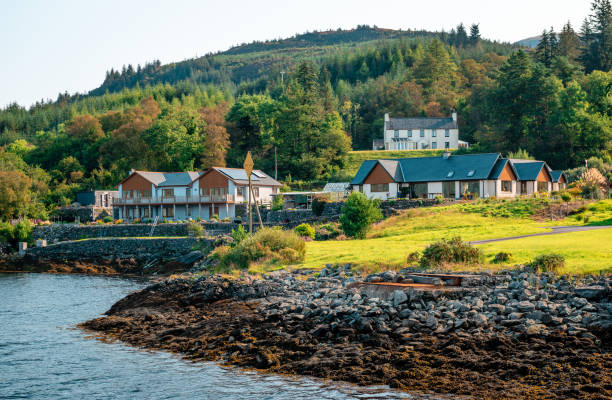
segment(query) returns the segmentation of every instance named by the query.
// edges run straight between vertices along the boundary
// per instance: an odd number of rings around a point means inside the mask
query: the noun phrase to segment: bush
[[[442,204],[444,200],[444,198],[440,195],[438,195],[435,197],[437,204]]]
[[[328,240],[337,238],[342,232],[339,227],[339,223],[335,222],[325,224],[315,227],[315,240]]]
[[[114,221],[114,224],[123,224],[123,220],[122,219],[118,219]]]
[[[196,222],[189,222],[187,226],[187,231],[189,236],[198,237],[202,237],[204,234],[204,230],[201,224]]]
[[[299,253],[295,250],[291,248],[284,248],[279,251],[279,253],[280,261],[286,264],[296,263],[302,260],[303,258],[304,257],[301,258]]]
[[[315,229],[310,225],[306,223],[302,223],[295,228],[295,231],[299,236],[304,237],[309,237],[309,238],[314,240],[315,236]]]
[[[572,195],[567,191],[564,191],[560,192],[560,194],[561,199],[565,202],[568,202],[572,200]]]
[[[562,269],[565,265],[565,260],[563,256],[559,254],[553,253],[548,254],[544,254],[536,257],[528,266],[535,270],[539,272],[557,272]]]
[[[416,251],[412,252],[408,255],[406,260],[407,264],[413,264],[418,263],[421,256],[421,254],[419,251]]]
[[[378,201],[374,200],[368,200],[364,194],[360,192],[353,192],[347,199],[345,204],[341,210],[340,222],[342,230],[347,236],[360,239],[364,238],[373,223],[378,221],[383,218]]]
[[[283,206],[283,196],[281,195],[276,195],[278,196],[274,196],[273,199],[271,206],[271,210],[273,211],[277,211],[282,210]]]
[[[431,244],[426,247],[420,260],[420,266],[425,267],[439,266],[443,264],[452,263],[476,264],[482,261],[484,257],[481,250],[466,242],[462,242],[459,236],[449,240],[443,239]]]
[[[315,197],[312,202],[312,211],[315,216],[321,216],[328,201],[325,198]]]
[[[493,263],[497,264],[510,262],[512,258],[512,254],[508,252],[499,252],[494,256]]]
[[[11,223],[7,222],[0,222],[0,243],[7,243],[14,244],[14,232],[15,228],[14,227]]]
[[[280,254],[281,250],[286,249],[291,249],[295,251],[295,255],[291,256],[294,262],[302,261],[305,256],[305,243],[294,231],[285,231],[279,228],[262,228],[253,235],[246,238],[232,248],[229,249],[226,254],[219,256],[221,267],[230,267],[235,266],[241,268],[248,268],[251,263],[262,262],[266,260],[272,260],[274,254]],[[283,252],[284,256],[288,256],[289,252]]]
[[[110,223],[113,222],[113,218],[110,216],[105,216],[102,220],[102,222],[106,223]]]
[[[15,225],[14,232],[14,238],[16,242],[31,242],[31,235],[33,230],[33,226],[28,219],[24,219]]]
[[[232,247],[235,246],[241,242],[246,238],[248,237],[248,233],[245,230],[243,225],[239,225],[237,229],[232,229],[230,236],[231,236],[233,240]]]

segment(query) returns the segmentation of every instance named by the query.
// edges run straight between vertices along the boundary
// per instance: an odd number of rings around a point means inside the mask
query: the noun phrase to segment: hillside
[[[378,151],[370,150],[364,150],[360,151],[349,151],[343,172],[350,176],[354,176],[364,160],[381,159],[394,159],[403,158],[426,157],[441,155],[444,150],[382,150]]]
[[[537,46],[541,39],[541,35],[537,35],[539,36],[535,36],[523,39],[516,42],[514,43],[517,45],[531,48],[535,48]]]
[[[261,42],[257,41],[231,48],[227,50],[197,58],[164,65],[157,61],[141,66],[134,67],[129,65],[121,71],[108,71],[103,83],[97,88],[90,91],[89,95],[101,95],[107,92],[115,92],[127,88],[165,83],[174,84],[185,81],[201,84],[225,85],[233,88],[241,84],[272,76],[280,77],[280,72],[288,70],[302,60],[320,61],[331,58],[346,50],[354,54],[378,44],[407,40],[429,40],[436,37],[451,45],[454,39],[451,34],[436,32],[386,29],[364,25],[350,30],[334,30],[299,34],[289,38]],[[515,45],[493,42],[482,39],[483,50],[508,55],[516,49]]]

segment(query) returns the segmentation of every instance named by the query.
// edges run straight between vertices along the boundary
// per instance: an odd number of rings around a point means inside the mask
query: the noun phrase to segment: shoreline
[[[532,289],[511,287],[517,282],[535,278],[518,272],[503,286],[497,277],[488,277],[473,287],[462,288],[456,292],[416,291],[394,291],[384,300],[350,285],[354,280],[349,270],[345,277],[333,271],[325,277],[306,277],[299,274],[283,273],[255,281],[249,277],[233,280],[210,276],[194,280],[180,279],[156,283],[119,301],[102,317],[80,324],[81,328],[140,348],[173,352],[191,361],[213,361],[228,365],[277,374],[315,377],[364,385],[386,385],[409,392],[447,394],[488,398],[608,398],[612,393],[612,364],[609,314],[603,311],[611,301],[609,288],[594,295],[568,286],[561,278],[550,292],[550,304],[578,304],[567,316],[540,316],[545,320],[536,322],[526,317],[507,316],[503,312],[483,321],[489,310],[501,310],[501,304],[481,300],[491,294],[519,292],[531,296]],[[459,306],[452,317],[441,308],[455,303]],[[465,322],[459,309],[463,306],[471,309]],[[560,293],[573,293],[557,301],[553,299]],[[530,300],[519,301],[515,302],[526,308]],[[576,324],[578,314],[588,322]],[[484,310],[480,314],[472,312],[477,308]],[[514,299],[505,303],[513,308]],[[577,292],[592,298],[588,301]]]

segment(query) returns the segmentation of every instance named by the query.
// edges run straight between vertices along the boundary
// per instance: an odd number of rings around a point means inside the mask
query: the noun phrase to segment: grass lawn
[[[373,150],[351,151],[348,154],[346,164],[344,171],[349,175],[354,176],[364,160],[383,159],[395,159],[402,158],[425,157],[431,157],[441,155],[444,150]]]
[[[612,200],[587,206],[585,213],[589,215],[585,224],[583,220],[573,216],[561,221],[538,222],[528,217],[525,208],[531,206],[512,202],[491,202],[489,208],[480,203],[470,206],[462,205],[411,210],[404,214],[383,221],[375,225],[365,240],[328,241],[307,242],[306,261],[298,267],[305,268],[320,268],[329,263],[355,263],[384,266],[402,266],[408,254],[416,250],[422,251],[429,243],[444,238],[459,236],[466,241],[470,241],[505,237],[550,231],[551,226],[561,225],[595,225],[612,218]],[[515,263],[528,262],[539,254],[555,252],[565,255],[568,273],[583,273],[609,269],[612,264],[612,229],[587,232],[580,232],[520,239],[479,245],[485,253],[489,262],[494,254],[500,251],[508,251],[513,254]],[[494,264],[490,264],[492,270],[500,267]],[[535,200],[520,200],[527,203]]]

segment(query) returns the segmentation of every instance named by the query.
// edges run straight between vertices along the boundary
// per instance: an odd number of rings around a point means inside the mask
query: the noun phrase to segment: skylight
[[[475,170],[469,170],[467,174],[468,177],[472,177],[475,173]]]
[[[253,174],[258,177],[261,178],[265,178],[266,176],[261,172],[257,171],[253,171]]]
[[[454,175],[454,171],[450,170],[452,171],[449,171],[446,177],[449,178],[453,176]]]

